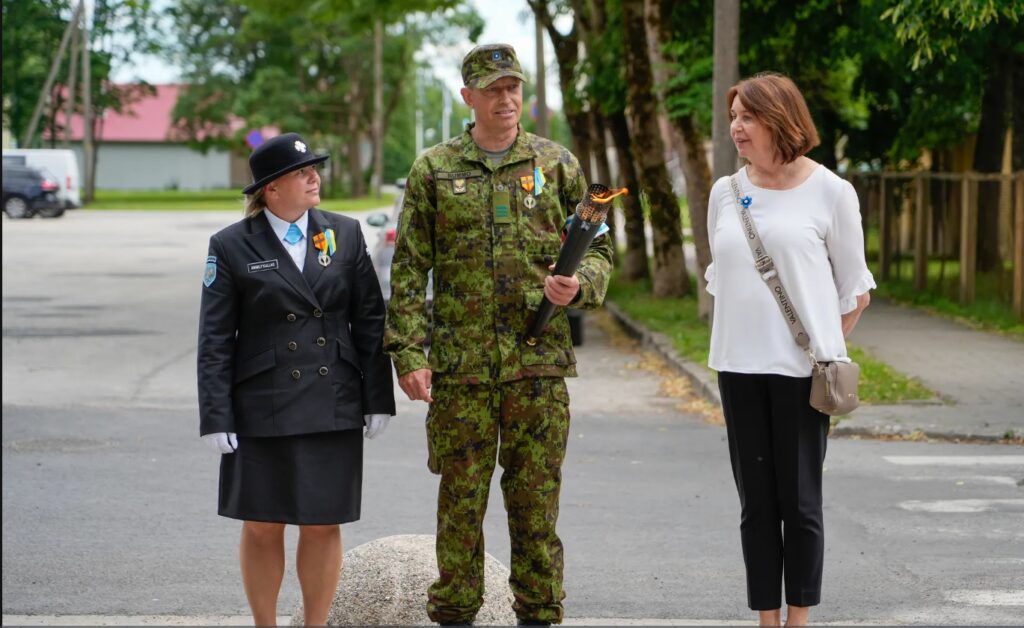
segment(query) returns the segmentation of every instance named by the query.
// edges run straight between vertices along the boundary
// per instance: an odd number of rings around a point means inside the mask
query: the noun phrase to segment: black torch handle
[[[582,221],[578,219],[569,224],[566,237],[556,262],[553,274],[564,276],[571,276],[575,273],[597,234],[601,225]],[[534,346],[556,310],[556,306],[545,296],[542,301],[526,335],[525,341],[529,346]]]

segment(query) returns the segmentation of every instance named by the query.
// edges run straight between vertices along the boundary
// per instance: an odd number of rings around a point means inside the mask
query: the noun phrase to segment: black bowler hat
[[[315,155],[298,133],[286,133],[267,140],[256,148],[249,157],[249,165],[254,182],[243,189],[243,194],[251,194],[266,184],[283,175],[306,166],[323,162],[328,159],[330,155]]]

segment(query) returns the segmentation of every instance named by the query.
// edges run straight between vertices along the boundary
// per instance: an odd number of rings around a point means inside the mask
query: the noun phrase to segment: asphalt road
[[[75,211],[58,220],[3,221],[3,488],[2,575],[4,624],[13,615],[243,616],[248,612],[236,565],[239,523],[216,516],[217,456],[198,439],[194,365],[198,303],[208,235],[239,217],[232,213],[99,212]],[[590,314],[585,345],[578,350],[581,377],[570,382],[574,411],[559,527],[566,549],[566,614],[574,620],[749,621],[738,538],[738,503],[728,464],[724,430],[678,410],[678,401],[659,392],[659,376],[639,368],[635,351],[613,345]],[[826,463],[826,566],[823,605],[811,615],[817,621],[889,624],[1020,624],[1024,609],[1024,447],[832,439]],[[427,472],[422,404],[400,401],[399,414],[383,436],[367,444],[362,521],[343,527],[346,547],[391,534],[433,534],[436,478]],[[487,550],[508,564],[508,542],[496,476],[486,526]],[[290,563],[279,610],[288,615],[300,597]],[[297,534],[286,536],[291,556]]]

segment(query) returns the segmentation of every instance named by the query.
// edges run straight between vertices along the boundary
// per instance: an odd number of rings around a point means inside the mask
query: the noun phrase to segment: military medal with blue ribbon
[[[524,198],[524,204],[527,209],[532,209],[536,206],[536,202],[532,194],[533,193],[535,180],[533,175],[525,175],[520,177],[520,185],[526,194]]]
[[[324,231],[314,236],[313,241],[315,247],[319,250],[318,261],[322,266],[327,267],[331,262],[331,255],[335,254],[336,246],[334,230],[329,228]]]
[[[527,193],[524,200],[524,204],[527,209],[533,209],[536,205],[536,197],[541,195],[546,180],[541,167],[535,167],[532,175],[527,175],[520,177],[521,182],[521,186]]]

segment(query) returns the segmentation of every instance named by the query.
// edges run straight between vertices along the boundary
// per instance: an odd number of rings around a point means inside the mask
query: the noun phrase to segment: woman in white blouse
[[[822,470],[830,418],[809,406],[811,367],[805,354],[796,343],[772,293],[756,269],[727,176],[712,187],[708,211],[708,228],[713,260],[706,273],[708,291],[716,297],[708,366],[718,371],[732,467],[741,503],[741,540],[746,568],[748,605],[758,612],[761,625],[780,625],[783,574],[788,625],[806,625],[809,607],[819,604],[823,561]],[[812,348],[818,360],[847,360],[844,336],[850,333],[869,301],[868,291],[876,285],[866,265],[858,200],[852,185],[804,155],[821,142],[803,97],[789,77],[766,72],[740,82],[728,91],[732,138],[746,165],[736,175],[743,199],[784,286],[811,339]]]

